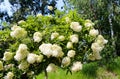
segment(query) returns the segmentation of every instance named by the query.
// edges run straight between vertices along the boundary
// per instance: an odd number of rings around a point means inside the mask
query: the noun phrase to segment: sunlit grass
[[[48,73],[48,79],[120,79],[120,58],[117,58],[115,61],[117,65],[113,65],[114,69],[113,71],[108,71],[106,67],[98,67],[97,69],[96,63],[91,63],[86,65],[85,64],[83,68],[86,68],[81,71],[75,73],[69,74],[71,73],[66,74],[66,71],[65,71],[61,69],[59,69],[55,72]],[[39,75],[38,74],[37,79],[44,79],[44,73],[43,73]]]

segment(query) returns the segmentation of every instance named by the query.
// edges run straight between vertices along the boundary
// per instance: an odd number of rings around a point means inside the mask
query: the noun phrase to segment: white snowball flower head
[[[25,21],[23,20],[21,20],[17,23],[20,24],[25,23]]]
[[[76,32],[80,32],[82,30],[82,26],[78,23],[80,22],[71,22],[70,28],[74,31]]]
[[[70,65],[71,61],[70,57],[64,57],[62,60],[62,66],[65,67]]]
[[[20,44],[18,50],[25,51],[28,49],[27,45],[25,44]]]
[[[11,60],[13,57],[13,53],[9,52],[5,52],[4,55],[3,60],[6,61]]]
[[[75,56],[76,52],[73,50],[69,50],[67,54],[67,56],[71,58]]]
[[[53,7],[52,6],[48,6],[47,8],[52,11],[53,9]]]
[[[91,20],[87,19],[87,21],[86,19],[84,24],[87,29],[89,29],[93,27],[94,25],[94,24]]]
[[[11,28],[16,30],[14,30],[10,33],[11,37],[18,38],[23,38],[27,36],[27,31],[24,30],[26,29],[19,27],[16,28],[17,27]]]
[[[72,68],[71,66],[71,71],[74,72],[76,72],[82,69],[82,63],[78,61],[76,62],[74,62]]]
[[[6,76],[5,75],[4,79],[13,79],[14,75],[12,72],[8,72]]]
[[[61,35],[57,38],[61,41],[64,41],[65,40],[65,36]]]
[[[70,41],[73,43],[78,43],[79,39],[77,34],[74,34],[70,36]]]
[[[51,43],[45,44],[43,42],[43,44],[39,46],[39,50],[43,53],[42,54],[46,55],[48,58],[52,55],[52,44],[49,44]]]
[[[102,57],[101,57],[99,52],[93,52],[95,58],[98,60],[102,59]]]
[[[3,63],[4,62],[0,61],[0,71],[3,70]]]
[[[101,45],[107,44],[108,40],[104,39],[105,38],[101,35],[98,35],[96,42]]]
[[[55,57],[62,57],[64,54],[61,47],[55,44],[53,44],[52,47],[52,56]]]
[[[11,30],[13,31],[17,29],[18,28],[22,28],[19,26],[15,25],[14,24],[12,28],[11,26]]]
[[[29,66],[30,65],[27,61],[23,61],[19,64],[18,68],[22,70],[26,70]]]
[[[39,43],[42,39],[42,34],[39,32],[35,32],[33,36],[34,42],[38,42]]]
[[[99,31],[94,29],[92,29],[89,31],[89,35],[95,37],[99,34]]]
[[[46,71],[49,72],[55,72],[57,67],[55,64],[51,63],[47,66]]]
[[[27,57],[27,62],[31,64],[35,63],[36,59],[36,54],[30,53],[29,53]]]
[[[55,32],[51,34],[51,40],[52,40],[58,37],[59,35],[59,33]]]
[[[69,49],[73,48],[73,43],[72,42],[68,42],[66,47]]]
[[[42,62],[43,58],[43,55],[36,55],[36,62],[38,63]]]
[[[104,47],[101,47],[98,43],[94,42],[96,43],[92,43],[91,48],[93,51],[94,52],[101,52],[103,48]]]

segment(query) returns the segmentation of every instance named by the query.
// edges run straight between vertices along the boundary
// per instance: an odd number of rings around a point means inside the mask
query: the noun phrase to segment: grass
[[[65,71],[61,69],[59,69],[55,72],[48,73],[48,79],[120,79],[120,57],[118,58],[116,58],[114,64],[112,62],[112,66],[111,64],[109,68],[113,71],[111,71],[107,70],[109,69],[105,67],[97,67],[96,63],[93,63],[87,64],[83,66],[83,70],[79,72],[74,73],[70,74],[69,72],[66,76],[66,71]],[[38,74],[37,79],[44,79],[44,73],[43,73],[39,75]]]

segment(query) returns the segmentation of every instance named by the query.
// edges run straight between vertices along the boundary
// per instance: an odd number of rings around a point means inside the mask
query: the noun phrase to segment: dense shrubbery
[[[57,11],[55,16],[50,16],[52,15],[46,16],[41,16],[43,15],[39,14],[36,16],[29,16],[26,21],[22,20],[12,26],[10,31],[8,31],[7,36],[5,39],[6,42],[9,43],[7,48],[4,52],[4,54],[2,58],[1,57],[0,66],[1,78],[12,79],[13,77],[16,79],[21,79],[22,77],[31,78],[37,75],[43,71],[48,72],[55,71],[57,67],[60,67],[64,69],[68,69],[68,71],[76,72],[82,69],[82,63],[89,61],[99,60],[103,57],[100,55],[107,42],[107,40],[101,35],[100,34],[98,30],[94,28],[94,23],[89,20],[84,20],[74,11],[69,12],[69,14],[64,15],[61,12]]]

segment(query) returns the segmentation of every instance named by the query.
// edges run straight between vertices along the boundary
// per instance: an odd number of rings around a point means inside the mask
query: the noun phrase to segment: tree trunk
[[[46,70],[47,69],[44,70],[45,74],[45,79],[48,79],[48,74]]]

